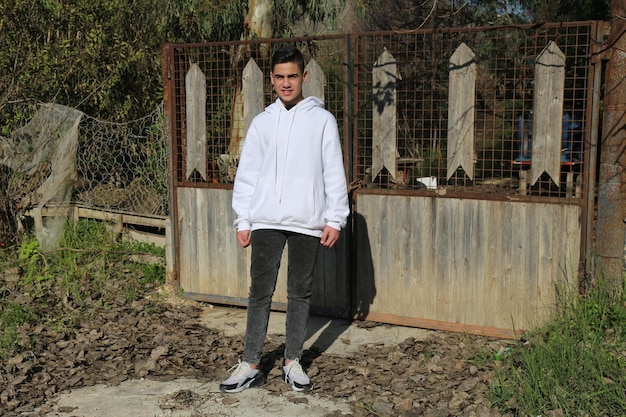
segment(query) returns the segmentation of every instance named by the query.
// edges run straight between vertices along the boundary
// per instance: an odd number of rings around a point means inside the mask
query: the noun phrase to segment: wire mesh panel
[[[72,201],[88,207],[109,209],[141,214],[165,216],[169,213],[167,193],[167,152],[164,128],[163,108],[158,108],[151,114],[133,121],[122,123],[117,123],[99,120],[85,115],[80,126],[80,134],[76,162],[79,177]]]
[[[403,32],[363,33],[356,36],[355,59],[355,122],[354,179],[369,188],[414,190],[429,189],[489,194],[527,194],[552,197],[580,197],[580,175],[585,168],[586,139],[589,135],[590,64],[596,45],[592,23],[577,23],[536,27],[507,27]],[[535,108],[535,74],[537,57],[553,41],[565,56],[564,89],[561,93],[562,118],[553,122],[562,125],[560,165],[562,180],[544,174],[534,183],[526,175],[533,164],[533,115],[545,109]],[[448,162],[450,154],[448,109],[455,92],[450,90],[451,57],[463,43],[474,53],[475,83],[473,141],[472,170],[452,166],[452,175],[448,175]],[[372,155],[375,115],[382,98],[374,96],[376,89],[372,69],[382,53],[391,54],[398,69],[395,85],[397,130],[395,140],[397,161],[394,173],[387,169],[372,171],[377,165]]]
[[[78,110],[54,103],[12,103],[3,109],[5,115],[20,115],[17,122],[4,125],[0,138],[0,164],[9,167],[7,191],[15,202],[17,211],[26,211],[40,205],[61,205],[71,203],[94,209],[111,210],[151,216],[164,216],[168,214],[167,150],[163,110],[161,106],[145,117],[122,123],[100,120],[84,114]],[[76,120],[76,136],[69,131]]]
[[[267,106],[277,98],[273,91],[269,78],[271,56],[274,50],[285,44],[295,45],[303,52],[306,64],[313,60],[322,69],[324,76],[324,106],[337,117],[343,141],[345,137],[346,80],[346,43],[344,35],[336,37],[287,39],[265,42],[255,41],[231,43],[219,43],[188,45],[165,45],[165,59],[171,62],[167,75],[170,83],[166,88],[170,107],[171,134],[173,139],[173,177],[178,186],[230,188],[233,181],[241,145],[245,137],[246,128],[243,113],[244,100],[242,90],[244,69],[253,60],[262,74],[263,86],[259,86],[263,93],[263,106]],[[187,114],[188,98],[186,93],[185,78],[193,63],[200,69],[206,78],[206,179],[202,172],[188,170],[188,133]]]

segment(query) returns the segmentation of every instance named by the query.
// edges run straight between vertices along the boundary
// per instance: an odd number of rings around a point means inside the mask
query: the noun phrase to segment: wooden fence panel
[[[384,167],[392,177],[397,178],[397,116],[397,86],[398,74],[396,61],[392,54],[385,49],[376,62],[372,70],[373,84],[372,143],[372,165],[371,179],[374,180]]]
[[[581,207],[574,205],[566,205],[460,199],[373,195],[359,194],[358,199],[358,214],[363,220],[357,223],[357,300],[368,300],[364,315],[372,320],[501,336],[513,336],[513,329],[523,330],[545,317],[556,302],[558,285],[577,285],[577,269],[580,245],[579,222]]]
[[[307,80],[303,85],[303,95],[306,97],[313,96],[318,98],[324,101],[325,99],[324,86],[325,88],[325,75],[323,70],[315,60],[311,59],[306,66],[306,70],[308,75]]]
[[[476,68],[474,52],[464,43],[462,42],[450,59],[448,114],[448,134],[447,179],[450,179],[459,166],[463,168],[469,178],[473,180],[474,136]]]
[[[246,306],[249,286],[250,249],[241,248],[237,242],[235,229],[232,225],[235,216],[231,208],[232,191],[228,190],[193,188],[178,188],[179,263],[180,282],[184,295],[195,299],[219,303],[226,303]],[[312,304],[312,311],[340,317],[348,317],[350,312],[350,298],[348,280],[347,255],[347,239],[342,239],[333,249],[321,249],[315,271]],[[286,285],[288,265],[286,248],[281,261],[281,267],[273,300],[275,308],[285,308],[287,300]]]

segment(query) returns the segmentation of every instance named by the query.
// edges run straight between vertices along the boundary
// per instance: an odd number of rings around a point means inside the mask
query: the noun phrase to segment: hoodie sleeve
[[[327,225],[339,230],[346,226],[349,209],[347,190],[346,177],[344,168],[342,151],[336,119],[332,116],[326,124],[323,137],[323,173],[326,202],[326,209],[325,218]]]
[[[250,230],[251,226],[249,219],[249,211],[251,202],[259,176],[263,159],[263,155],[257,130],[256,125],[253,121],[248,129],[239,162],[234,183],[232,202],[232,207],[236,214],[236,218],[234,224],[238,231],[246,230]]]

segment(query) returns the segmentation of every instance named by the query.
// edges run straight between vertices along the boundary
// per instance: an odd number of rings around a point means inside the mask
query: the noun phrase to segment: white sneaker
[[[283,377],[285,382],[290,385],[293,390],[298,391],[305,392],[311,390],[313,386],[310,379],[305,372],[300,364],[299,359],[295,359],[285,366],[283,366]]]
[[[247,362],[238,361],[238,364],[232,367],[228,372],[232,371],[231,376],[220,384],[220,390],[229,393],[238,393],[248,388],[260,385],[265,381],[265,375],[258,369],[251,368]]]

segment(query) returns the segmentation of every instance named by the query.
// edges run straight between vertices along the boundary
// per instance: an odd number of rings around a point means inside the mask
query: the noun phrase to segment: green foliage
[[[497,25],[524,23],[541,23],[559,21],[579,21],[608,19],[610,6],[610,0],[489,0],[487,1],[473,1],[469,2],[469,9],[474,9],[474,18],[477,23],[483,25],[499,24]]]
[[[624,415],[626,411],[626,399],[624,395],[626,388],[626,333],[622,325],[626,319],[626,298],[623,293],[615,294],[602,283],[586,296],[580,299],[572,294],[547,324],[529,334],[526,343],[515,347],[498,372],[496,380],[492,387],[492,402],[502,410],[517,415],[542,415],[551,410],[561,409],[564,415]]]
[[[18,259],[23,260],[29,260],[33,259],[36,254],[38,254],[39,249],[39,245],[38,241],[34,238],[26,238],[20,247],[18,255]]]
[[[277,7],[284,12],[283,16],[290,20],[301,15],[306,13],[312,21],[320,22],[326,20],[334,23],[336,18],[345,6],[345,0],[336,1],[330,0],[286,0],[281,2],[275,2]]]
[[[131,2],[116,0],[105,2],[82,0],[71,2],[13,0],[3,2],[0,6],[0,63],[0,91],[6,92],[0,100],[0,105],[6,100],[34,99],[42,102],[53,101],[78,108],[93,117],[122,120],[145,115],[154,108],[162,96],[160,46],[162,42],[193,42],[237,39],[241,33],[243,15],[241,1],[219,1],[189,0],[180,2],[143,0]]]
[[[409,0],[389,0],[385,2],[367,1],[354,1],[356,8],[360,13],[365,9],[367,18],[374,25],[374,29],[380,29],[391,30],[442,27],[505,25],[511,25],[525,23],[541,23],[559,21],[576,21],[598,19],[607,19],[609,14],[609,0],[471,0],[462,2],[446,0],[432,0],[421,2],[416,2]]]
[[[440,179],[446,177],[446,154],[440,150],[442,149],[429,149],[427,147],[423,155],[423,162],[418,167],[413,170],[413,177],[418,178],[423,177],[434,176]]]
[[[14,355],[19,348],[19,327],[37,318],[34,311],[29,306],[13,302],[4,306],[0,312],[0,360],[3,360]]]
[[[244,34],[244,19],[248,2],[235,0],[140,0],[129,2],[122,0],[99,1],[77,0],[72,2],[16,0],[7,0],[0,4],[0,89],[0,110],[6,102],[30,100],[45,102],[53,101],[78,108],[94,118],[124,120],[145,115],[154,109],[162,97],[160,46],[163,42],[203,42],[237,40]],[[290,33],[289,26],[299,19],[333,26],[349,1],[358,15],[388,29],[413,29],[430,20],[429,26],[451,27],[472,24],[511,24],[530,21],[603,19],[608,17],[609,0],[495,0],[461,3],[446,1],[416,3],[403,0],[381,2],[377,0],[290,0],[276,3],[276,33]],[[2,114],[2,127],[27,116],[19,114]]]
[[[571,21],[600,20],[609,20],[610,0],[520,0],[521,6],[527,10],[532,22]]]
[[[0,281],[0,294],[8,292],[24,294],[24,303],[18,304],[0,296],[0,358],[5,358],[19,352],[23,326],[38,323],[53,329],[63,329],[72,325],[74,319],[73,312],[95,305],[105,308],[126,303],[130,306],[150,289],[154,289],[165,282],[165,249],[154,245],[115,239],[110,226],[104,222],[83,219],[75,223],[68,223],[59,249],[43,253],[34,237],[26,237],[18,248],[16,260],[11,261],[11,256],[3,250],[0,260],[0,272],[10,267],[19,270],[19,280],[13,284]],[[43,300],[50,308],[39,317],[30,308],[28,304],[31,299]],[[11,266],[10,262],[17,263],[18,268]]]

